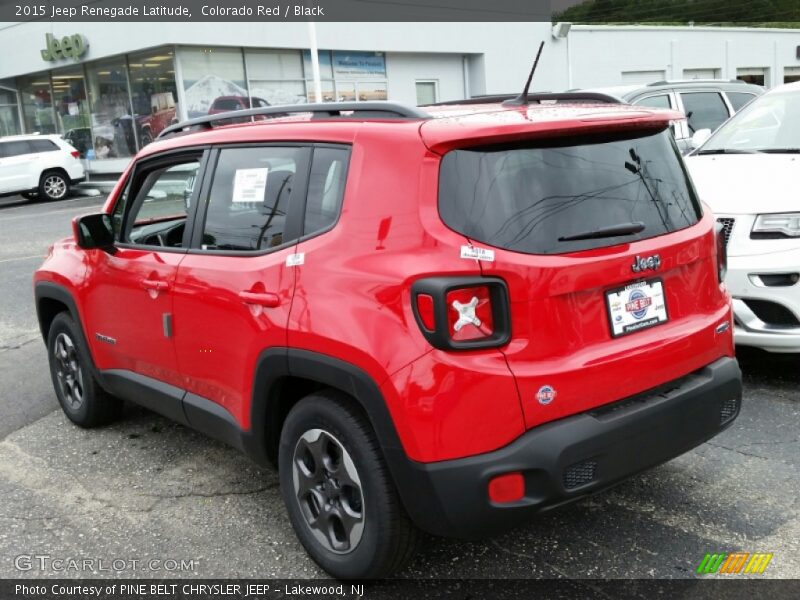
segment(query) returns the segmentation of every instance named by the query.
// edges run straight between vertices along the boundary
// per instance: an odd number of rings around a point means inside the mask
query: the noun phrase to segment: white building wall
[[[409,104],[416,104],[416,80],[436,81],[438,90],[438,101],[454,100],[465,98],[464,77],[464,59],[462,54],[446,54],[388,53],[386,57],[386,68],[389,85],[389,96],[392,100]]]

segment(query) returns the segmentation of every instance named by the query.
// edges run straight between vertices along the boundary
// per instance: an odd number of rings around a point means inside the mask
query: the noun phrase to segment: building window
[[[436,103],[438,96],[437,89],[438,85],[436,81],[416,81],[416,99],[419,106]]]
[[[157,137],[162,130],[178,120],[177,94],[173,51],[169,48],[161,48],[144,53],[129,55],[128,62],[133,110],[139,148],[144,147]]]
[[[64,137],[80,154],[81,158],[85,158],[87,154],[93,147],[91,129],[91,117],[82,67],[78,66],[53,71],[52,78],[53,99],[58,130]]]
[[[355,100],[359,101],[384,100],[388,98],[386,75],[385,55],[381,52],[341,51],[322,50],[318,53],[322,91],[321,101],[326,102]],[[305,50],[302,55],[307,88],[307,97],[310,102],[315,101],[313,75],[310,51]]]
[[[91,124],[93,139],[93,151],[87,152],[87,158],[102,159],[129,157],[136,153],[136,140],[132,122],[132,114],[127,72],[124,58],[87,64],[87,81],[91,110]]]
[[[800,81],[800,67],[794,66],[796,67],[785,67],[784,72],[784,83],[791,83]]]
[[[245,50],[246,69],[254,108],[265,102],[271,105],[294,104],[304,102],[306,97],[306,85],[304,80],[302,56],[300,50]]]
[[[752,84],[763,86],[769,81],[768,72],[769,68],[737,68],[737,79]]]
[[[683,69],[683,78],[692,80],[705,79],[720,79],[720,69],[712,68],[697,68],[693,69]]]
[[[56,128],[52,103],[52,92],[48,72],[16,78],[21,101],[25,133],[36,133],[49,134],[56,133]]]
[[[20,133],[19,120],[19,115],[17,101],[16,92],[12,90],[0,88],[0,137],[11,135],[15,135]]]
[[[201,48],[182,48],[178,50],[181,67],[187,114],[189,118],[193,118],[208,115],[216,101],[233,100],[243,108],[249,107],[249,103],[242,51],[238,49],[216,48],[203,47]]]

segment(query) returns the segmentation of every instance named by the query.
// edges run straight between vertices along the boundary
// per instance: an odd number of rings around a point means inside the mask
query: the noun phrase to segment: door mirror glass
[[[74,222],[75,237],[77,243],[80,248],[87,249],[99,248],[100,249],[109,250],[114,248],[114,236],[111,218],[108,214],[102,213],[78,217]]]
[[[705,128],[696,131],[693,135],[691,139],[691,144],[693,149],[699,148],[703,144],[710,138],[712,132],[711,129]]]

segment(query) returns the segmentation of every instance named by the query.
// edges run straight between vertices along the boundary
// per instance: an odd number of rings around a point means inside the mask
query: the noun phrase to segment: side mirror
[[[114,235],[111,218],[108,214],[102,213],[87,215],[73,219],[73,230],[75,239],[78,246],[83,249],[100,249],[114,253]]]
[[[709,139],[712,133],[711,129],[705,128],[696,131],[693,135],[691,139],[691,145],[693,149],[699,148],[701,146]]]

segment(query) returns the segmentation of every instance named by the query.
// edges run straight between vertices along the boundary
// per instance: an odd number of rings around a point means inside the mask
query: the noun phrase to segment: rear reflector
[[[71,156],[77,159],[78,157],[79,159],[80,155],[79,151],[75,150],[74,150],[70,152]]]
[[[424,327],[429,331],[433,331],[435,328],[434,305],[434,301],[432,296],[427,294],[418,294],[416,298],[417,308],[417,312]]]
[[[520,472],[513,472],[497,476],[491,479],[488,486],[488,493],[490,501],[497,503],[508,503],[520,500],[525,496],[525,484],[523,476]]]

